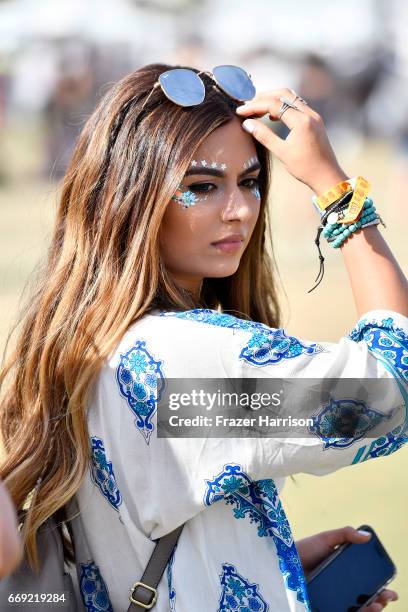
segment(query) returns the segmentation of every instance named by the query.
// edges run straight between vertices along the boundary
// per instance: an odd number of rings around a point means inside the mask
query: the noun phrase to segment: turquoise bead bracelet
[[[339,247],[357,230],[376,225],[380,223],[385,227],[387,227],[378,213],[371,198],[366,197],[359,217],[353,222],[348,224],[336,222],[343,219],[347,211],[353,192],[349,192],[327,207],[327,211],[322,214],[320,210],[321,222],[317,229],[317,234],[315,240],[319,255],[320,263],[320,267],[319,272],[315,280],[315,285],[307,292],[309,293],[315,289],[320,283],[323,278],[324,272],[324,258],[320,248],[320,237],[322,233],[326,238],[328,243],[335,248]],[[328,223],[330,218],[333,223]]]
[[[345,240],[353,233],[359,229],[364,227],[368,224],[375,220],[379,219],[379,216],[375,213],[369,213],[364,215],[356,222],[352,224],[347,228],[338,236],[333,236],[328,239],[329,244],[335,248],[337,248],[342,245]]]
[[[323,236],[327,238],[329,237],[338,235],[343,233],[346,228],[344,224],[336,223],[327,223],[324,227],[323,232]],[[364,205],[362,210],[361,217],[369,212],[375,212],[375,207],[371,198],[366,198]],[[355,224],[350,224],[348,227],[350,227]]]
[[[360,218],[356,221],[346,226],[343,224],[338,223],[332,224],[326,224],[323,230],[323,234],[327,239],[333,248],[339,248],[348,237],[354,232],[361,228],[366,224],[380,218],[378,217],[375,207],[371,198],[366,198]]]
[[[328,240],[329,244],[335,248],[339,248],[351,234],[358,230],[358,229],[363,228],[368,224],[377,219],[379,219],[378,215],[374,214],[370,215],[367,217],[362,217],[360,220],[353,224],[347,229],[345,229],[343,233],[336,237]]]

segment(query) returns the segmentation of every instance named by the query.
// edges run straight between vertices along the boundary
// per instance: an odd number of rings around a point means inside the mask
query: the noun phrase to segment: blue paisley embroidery
[[[248,487],[253,481],[243,472],[242,467],[238,464],[229,464],[224,466],[223,471],[213,479],[206,479],[206,491],[204,497],[204,504],[208,506],[221,499],[226,495],[230,494],[241,488],[248,491]]]
[[[156,409],[164,387],[164,377],[161,366],[162,362],[153,358],[146,347],[146,342],[138,340],[130,350],[120,356],[120,362],[116,370],[116,378],[121,395],[125,398],[129,407],[137,417],[135,424],[148,445],[154,428],[151,419]]]
[[[204,505],[209,505],[223,498],[227,505],[236,506],[233,510],[234,517],[238,519],[248,517],[249,521],[257,526],[258,537],[273,537],[279,561],[279,567],[285,581],[287,588],[295,592],[298,600],[305,604],[307,611],[309,607],[307,593],[303,570],[290,527],[275,484],[272,479],[253,481],[243,470],[239,464],[232,463],[224,466],[223,470],[214,479],[206,479],[206,491],[204,495]]]
[[[357,342],[364,340],[367,344],[369,349],[383,364],[386,369],[392,373],[397,382],[407,410],[405,422],[394,429],[390,432],[375,439],[368,445],[361,447],[356,454],[352,463],[356,463],[380,456],[385,456],[391,454],[408,442],[408,396],[407,391],[408,371],[408,334],[401,328],[396,326],[393,317],[380,320],[376,319],[370,321],[362,318],[349,334],[350,338]]]
[[[114,612],[109,598],[108,591],[104,581],[100,573],[98,566],[92,561],[88,561],[86,564],[80,563],[81,572],[80,573],[79,584],[82,598],[85,606],[88,612]]]
[[[174,562],[175,552],[178,544],[176,544],[167,565],[167,569],[166,571],[168,587],[169,597],[169,604],[171,612],[175,611],[176,592],[172,584],[172,571]]]
[[[369,321],[365,319],[360,320],[356,326],[350,331],[349,338],[357,342],[363,340],[367,343],[370,350],[375,353],[382,355],[395,370],[401,378],[408,381],[408,335],[403,329],[395,326],[393,318],[390,317],[386,319]]]
[[[316,343],[304,343],[292,336],[287,336],[284,330],[271,328],[262,323],[240,319],[234,316],[209,309],[194,309],[189,311],[175,312],[161,312],[159,316],[170,316],[215,325],[221,327],[252,331],[252,336],[241,351],[239,357],[257,366],[261,366],[278,363],[285,359],[293,358],[302,354],[313,355],[325,351],[324,347]]]
[[[372,429],[385,420],[389,420],[393,416],[394,412],[388,415],[384,415],[376,410],[370,408],[363,402],[350,399],[342,399],[338,400],[330,399],[329,403],[314,417],[314,424],[308,427],[309,431],[320,438],[324,441],[323,451],[331,447],[340,449],[348,447],[365,436]],[[334,432],[339,432],[349,433],[348,437],[333,437]]]
[[[395,428],[387,434],[379,437],[376,439],[369,445],[367,451],[367,445],[360,448],[352,462],[353,464],[366,461],[378,457],[387,456],[397,451],[408,442],[408,427],[406,423]]]
[[[229,563],[223,563],[220,578],[222,590],[219,605],[218,612],[229,612],[233,611],[240,612],[268,612],[269,606],[258,591],[259,585],[251,582],[238,573],[235,566]]]
[[[118,488],[112,466],[112,462],[108,461],[106,455],[104,445],[102,439],[95,437],[91,437],[92,451],[91,457],[92,463],[91,475],[92,479],[99,488],[101,492],[115,510],[118,510],[118,508],[122,502],[121,494]]]

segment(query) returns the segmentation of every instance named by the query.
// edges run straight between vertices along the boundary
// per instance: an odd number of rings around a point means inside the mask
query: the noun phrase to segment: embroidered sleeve
[[[365,342],[372,354],[382,361],[384,365],[396,376],[401,377],[403,380],[408,381],[408,331],[407,318],[397,313],[381,310],[377,310],[369,312],[363,316],[349,334],[349,338],[356,342]]]
[[[262,447],[265,457],[274,455],[274,462],[268,466],[275,475],[286,476],[300,472],[322,475],[346,466],[380,456],[391,454],[403,446],[408,440],[408,318],[398,313],[387,310],[375,310],[365,314],[347,336],[340,339],[338,343],[326,342],[309,342],[286,335],[282,330],[276,330],[269,337],[241,336],[235,338],[239,368],[233,376],[239,375],[245,378],[298,378],[315,380],[336,379],[376,379],[385,385],[378,385],[382,395],[368,394],[368,401],[355,401],[351,392],[342,396],[334,396],[318,405],[313,413],[315,421],[308,429],[310,437],[260,438],[257,443]],[[347,414],[358,415],[358,423],[349,437],[330,437],[327,427]],[[340,387],[348,391],[349,387],[346,380]],[[260,477],[268,477],[265,471],[261,471]]]

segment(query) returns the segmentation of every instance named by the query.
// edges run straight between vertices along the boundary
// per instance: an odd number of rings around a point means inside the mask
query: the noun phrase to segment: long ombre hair
[[[161,259],[159,247],[161,221],[167,206],[189,166],[195,150],[216,128],[237,117],[234,102],[213,86],[212,80],[205,74],[206,96],[203,104],[185,109],[168,100],[159,87],[155,89],[143,110],[142,106],[161,72],[176,67],[163,64],[150,64],[125,77],[108,92],[84,126],[62,185],[62,191],[48,253],[21,316],[9,335],[6,348],[13,332],[18,331],[14,351],[4,362],[0,376],[0,388],[5,392],[1,401],[0,424],[6,455],[0,471],[19,513],[25,508],[32,492],[36,492],[25,518],[24,545],[30,566],[38,571],[39,561],[36,540],[37,529],[54,513],[60,523],[66,517],[64,506],[79,488],[89,466],[90,452],[86,414],[88,399],[103,364],[129,327],[152,308],[183,310],[206,307],[278,327],[280,314],[274,277],[275,270],[267,203],[271,177],[269,152],[257,142],[256,147],[262,169],[259,176],[261,197],[260,213],[250,241],[234,274],[225,278],[205,278],[199,300],[172,280]],[[73,558],[69,540],[64,538],[66,558]]]

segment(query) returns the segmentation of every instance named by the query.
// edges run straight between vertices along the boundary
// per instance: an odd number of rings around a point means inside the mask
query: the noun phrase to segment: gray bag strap
[[[131,589],[130,600],[131,602],[127,612],[135,612],[153,608],[157,600],[157,587],[161,579],[167,564],[176,545],[179,537],[184,526],[183,524],[172,532],[162,537],[158,540],[140,581],[136,582]]]
[[[132,612],[148,610],[155,606],[157,599],[157,587],[161,579],[165,569],[185,524],[181,524],[178,528],[162,537],[158,540],[145,569],[140,581],[134,583],[131,589],[128,612]],[[75,495],[69,502],[69,509],[76,515],[80,513],[79,507]],[[73,545],[74,541],[73,534],[70,528],[70,522],[67,523]]]

